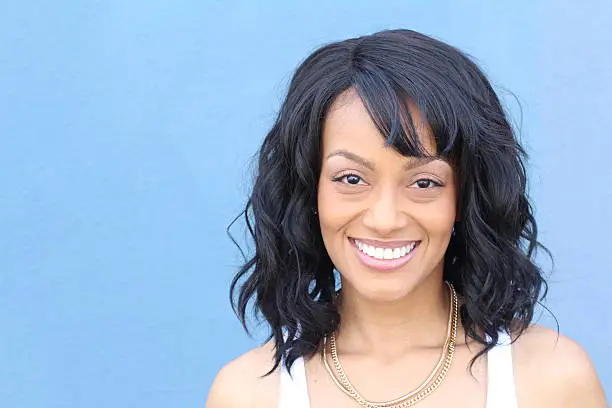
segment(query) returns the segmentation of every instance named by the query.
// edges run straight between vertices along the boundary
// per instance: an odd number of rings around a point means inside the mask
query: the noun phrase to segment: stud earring
[[[456,221],[452,228],[452,233],[451,231],[452,236],[455,236],[456,234],[456,227],[458,226],[459,222],[460,221]]]

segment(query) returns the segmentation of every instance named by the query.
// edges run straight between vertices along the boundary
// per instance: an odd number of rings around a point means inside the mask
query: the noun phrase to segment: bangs
[[[459,132],[458,115],[452,101],[453,95],[447,95],[442,86],[430,78],[423,78],[423,70],[412,77],[406,72],[407,77],[393,78],[381,68],[369,66],[365,69],[357,65],[353,78],[355,88],[376,127],[385,139],[385,144],[392,147],[402,155],[412,157],[438,157],[446,160],[455,158],[457,151],[457,144]],[[432,129],[436,151],[433,154],[425,148],[415,124],[420,121],[425,122]],[[420,118],[413,117],[420,113]],[[420,84],[419,80],[427,83]]]

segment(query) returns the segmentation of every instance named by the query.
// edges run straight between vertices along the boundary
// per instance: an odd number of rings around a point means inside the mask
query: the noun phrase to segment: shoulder
[[[206,408],[254,408],[275,406],[278,392],[278,370],[266,376],[273,366],[274,347],[271,341],[262,346],[251,350],[225,365],[218,373],[214,380],[208,395]]]
[[[533,325],[524,332],[513,344],[515,378],[517,385],[517,392],[520,405],[526,407],[555,406],[559,408],[582,407],[606,407],[605,397],[594,367],[589,357],[583,348],[576,342],[554,331],[541,326]]]

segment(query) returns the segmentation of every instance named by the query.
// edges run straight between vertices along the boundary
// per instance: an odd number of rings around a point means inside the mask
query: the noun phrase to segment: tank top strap
[[[501,330],[498,342],[487,354],[487,408],[518,408],[512,360],[511,338],[507,332]]]
[[[299,357],[292,365],[290,374],[287,370],[283,362],[280,366],[280,387],[278,408],[309,408],[309,399],[305,367],[303,358]]]

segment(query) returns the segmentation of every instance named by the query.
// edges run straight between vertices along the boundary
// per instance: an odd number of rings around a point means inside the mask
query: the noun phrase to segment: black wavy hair
[[[444,278],[454,284],[463,302],[459,314],[468,336],[485,347],[470,363],[496,345],[500,329],[520,336],[532,321],[535,307],[546,295],[547,285],[541,270],[535,261],[535,249],[544,248],[537,240],[537,226],[527,194],[525,152],[518,141],[498,97],[484,74],[468,56],[450,45],[415,31],[399,29],[383,31],[322,46],[305,59],[295,72],[280,111],[257,155],[257,167],[252,192],[243,212],[235,221],[242,217],[255,244],[254,255],[246,260],[232,281],[230,295],[234,309],[246,329],[249,305],[269,324],[275,345],[275,363],[270,373],[282,363],[289,369],[297,357],[313,355],[320,347],[323,337],[337,328],[341,318],[333,301],[336,288],[334,267],[324,246],[315,209],[321,162],[321,132],[328,108],[339,94],[351,87],[356,90],[387,144],[405,156],[422,156],[427,154],[418,139],[408,107],[409,101],[417,106],[433,130],[438,156],[453,163],[457,174],[459,194],[458,209],[460,217],[445,256]]]

